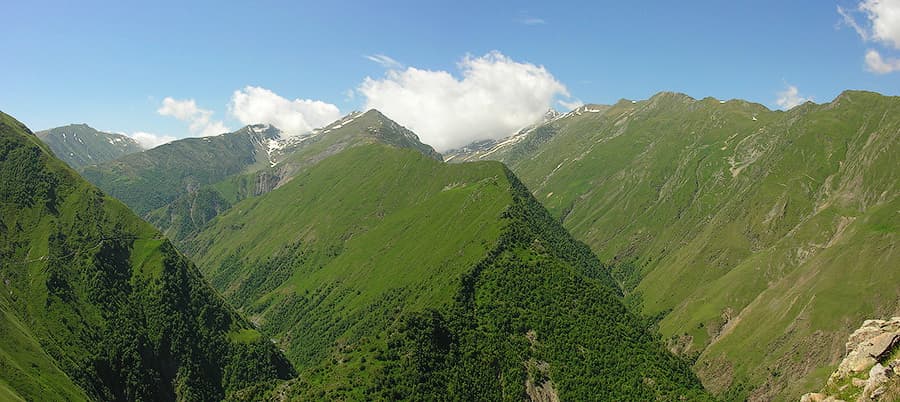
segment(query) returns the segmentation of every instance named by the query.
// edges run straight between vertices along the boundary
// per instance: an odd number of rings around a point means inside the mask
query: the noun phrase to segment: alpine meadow
[[[0,31],[0,123],[0,401],[714,401],[887,402],[900,400],[900,0],[862,0],[734,3],[496,2],[236,2],[76,3],[53,1],[6,4]]]

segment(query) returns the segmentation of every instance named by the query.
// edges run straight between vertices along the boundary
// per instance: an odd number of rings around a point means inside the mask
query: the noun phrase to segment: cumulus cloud
[[[377,54],[373,55],[367,55],[363,57],[378,64],[385,68],[390,69],[397,69],[403,67],[401,63],[394,59],[388,56],[381,54]]]
[[[188,122],[191,133],[203,136],[210,136],[224,133],[230,130],[220,121],[211,120],[213,111],[200,108],[193,99],[179,100],[169,97],[164,98],[161,107],[156,111],[161,115],[166,116],[170,116],[182,121]]]
[[[865,12],[867,17],[871,23],[871,38],[892,46],[896,49],[900,49],[900,0],[866,0],[859,4],[859,9]]]
[[[568,101],[560,99],[556,102],[566,109],[570,111],[584,105],[582,101],[578,99],[574,99],[570,101]]]
[[[895,58],[883,59],[881,55],[878,51],[870,49],[866,54],[865,59],[866,65],[868,70],[879,74],[885,74],[900,70],[900,60]]]
[[[808,101],[812,101],[812,97],[806,97],[800,96],[798,88],[792,85],[788,85],[786,89],[778,93],[776,103],[778,106],[785,110],[791,109]]]
[[[150,149],[163,144],[176,140],[176,138],[172,136],[164,135],[159,135],[151,133],[139,131],[133,133],[129,136],[135,140],[142,148],[146,149]]]
[[[300,99],[289,100],[265,88],[248,86],[243,89],[234,92],[229,105],[230,114],[244,124],[270,124],[284,131],[286,135],[296,135],[308,133],[315,128],[323,126],[340,118],[341,114],[337,106],[332,104],[316,100]]]
[[[366,108],[375,108],[416,132],[424,142],[442,152],[478,140],[503,138],[541,118],[558,96],[570,97],[566,87],[558,81],[542,66],[515,61],[495,51],[481,57],[466,56],[458,65],[462,77],[456,77],[449,72],[426,70],[409,67],[404,70],[389,70],[382,79],[365,78],[357,91],[366,99]]]
[[[841,16],[843,24],[852,28],[864,42],[876,42],[895,49],[900,49],[900,0],[864,0],[858,4],[856,10],[846,10],[838,5],[837,10]],[[866,65],[868,70],[880,74],[884,74],[900,70],[900,61],[895,58],[882,58],[881,53],[873,49],[869,49],[865,56]],[[856,15],[863,15],[863,24],[857,21]]]

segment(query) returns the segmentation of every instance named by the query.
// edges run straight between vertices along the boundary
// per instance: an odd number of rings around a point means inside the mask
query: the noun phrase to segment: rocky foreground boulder
[[[875,401],[900,401],[900,317],[894,317],[889,320],[866,320],[861,327],[851,334],[846,345],[846,355],[836,370],[829,378],[822,392],[805,394],[801,398],[801,402]]]

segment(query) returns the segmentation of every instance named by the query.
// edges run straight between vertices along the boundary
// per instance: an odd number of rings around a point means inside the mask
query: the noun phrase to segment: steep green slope
[[[143,152],[129,155],[95,166],[88,166],[82,172],[83,176],[102,190],[122,201],[138,214],[144,216],[153,210],[167,205],[181,195],[192,193],[201,186],[217,182],[231,175],[246,171],[254,171],[268,165],[268,142],[279,137],[280,131],[274,127],[261,125],[252,125],[233,132],[211,137],[181,139]]]
[[[0,400],[24,400],[40,396],[49,400],[86,400],[87,396],[58,366],[54,360],[41,346],[36,337],[16,315],[7,297],[1,297],[0,302],[3,316],[0,320]]]
[[[290,376],[292,369],[280,353],[233,310],[201,277],[195,266],[176,252],[173,246],[148,224],[135,217],[125,206],[101,193],[58,160],[22,124],[0,112],[0,314],[0,397],[30,400],[216,400],[244,388]]]
[[[301,371],[299,378],[271,392],[303,399],[392,399],[516,400],[554,394],[566,400],[607,399],[704,398],[703,390],[686,363],[668,353],[642,320],[626,310],[613,280],[586,247],[571,238],[500,163],[446,165],[419,152],[380,144],[369,144],[347,148],[298,173],[290,182],[264,195],[243,200],[215,219],[186,246],[212,283],[274,339]]]
[[[101,132],[85,124],[74,124],[37,132],[37,137],[47,144],[56,156],[61,159],[74,169],[79,169],[87,165],[103,163],[126,155],[142,151],[142,147],[133,139],[127,136],[120,134]]]
[[[185,193],[163,207],[148,214],[148,220],[169,237],[179,242],[192,236],[214,217],[235,203],[245,198],[264,194],[290,181],[297,173],[342,150],[363,144],[380,143],[415,150],[440,161],[442,157],[429,146],[421,143],[413,132],[392,121],[376,110],[370,110],[364,113],[354,112],[337,121],[306,136],[285,138],[270,142],[267,153],[271,165],[233,175],[214,181],[196,190]]]
[[[846,336],[862,318],[900,313],[900,257],[896,251],[900,186],[900,98],[849,90],[827,105],[805,104],[785,113],[742,101],[695,100],[681,94],[663,93],[641,102],[624,101],[595,113],[570,114],[546,124],[543,144],[526,150],[515,143],[486,157],[506,161],[540,200],[578,238],[588,243],[604,262],[615,263],[615,278],[630,292],[630,301],[642,305],[646,314],[664,316],[658,327],[673,349],[699,359],[695,366],[708,388],[732,399],[793,400],[807,389],[817,389],[838,362]]]

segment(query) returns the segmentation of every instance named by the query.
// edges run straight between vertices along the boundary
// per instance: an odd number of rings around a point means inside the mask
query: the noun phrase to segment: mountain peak
[[[441,161],[443,157],[430,146],[421,142],[418,136],[412,131],[394,121],[376,109],[370,109],[365,112],[354,111],[340,119],[320,129],[314,130],[312,135],[330,138],[366,138],[372,141],[379,142],[396,147],[413,149],[417,150],[430,157]]]
[[[86,123],[74,123],[59,127],[56,128],[79,128],[98,131]],[[51,131],[49,130],[44,130],[47,131]]]
[[[392,120],[389,118],[380,111],[378,109],[372,108],[361,113],[359,112],[353,112],[350,114],[357,113],[364,116],[372,116],[379,119]]]
[[[365,121],[370,119],[376,124],[368,126],[365,130],[378,141],[391,145],[403,148],[409,148],[418,150],[427,156],[439,160],[443,160],[441,154],[437,152],[429,145],[422,143],[417,134],[396,122],[375,109],[371,109],[360,116],[360,120]]]
[[[76,169],[89,165],[100,163],[118,158],[122,156],[142,151],[143,149],[134,139],[125,135],[116,133],[109,133],[97,130],[85,123],[78,123],[49,129],[35,133],[39,139],[48,145],[55,155],[64,161],[70,166]]]
[[[876,92],[861,90],[845,90],[839,94],[830,104],[834,106],[846,101],[850,101],[851,102],[868,98],[879,98],[885,96]]]
[[[551,108],[547,108],[549,109],[544,113],[542,121],[546,122],[554,119],[562,115],[562,113],[561,113],[555,109]]]
[[[652,96],[649,100],[652,102],[673,101],[684,103],[690,103],[696,101],[696,99],[686,94],[680,92],[668,91],[662,91]]]
[[[269,140],[270,139],[277,139],[282,137],[283,133],[280,129],[270,124],[256,123],[258,124],[252,124],[245,126],[233,133],[238,134],[246,134],[256,138]]]

